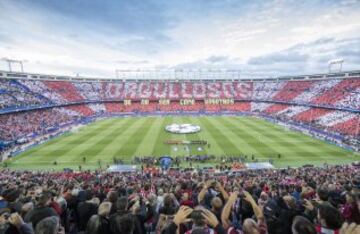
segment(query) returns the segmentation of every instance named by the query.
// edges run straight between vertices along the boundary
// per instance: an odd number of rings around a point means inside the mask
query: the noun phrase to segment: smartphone
[[[8,220],[9,219],[11,214],[9,213],[5,213],[2,215],[5,220]]]
[[[239,191],[238,197],[240,198],[244,198],[245,197],[244,193],[244,189],[241,187],[240,186]]]
[[[203,219],[202,212],[201,210],[193,210],[191,214],[190,213],[190,218],[194,220],[199,220]]]

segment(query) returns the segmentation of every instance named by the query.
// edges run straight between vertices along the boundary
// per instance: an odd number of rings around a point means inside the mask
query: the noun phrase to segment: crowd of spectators
[[[337,111],[319,108],[310,108],[306,111],[304,111],[300,114],[296,115],[291,115],[291,110],[285,113],[284,112],[272,113],[273,114],[265,113],[268,115],[273,117],[277,119],[281,119],[282,121],[291,123],[292,122],[301,124],[313,127],[329,133],[336,133],[343,136],[347,138],[360,139],[360,114],[344,111]]]
[[[34,92],[24,88],[24,87],[20,85],[17,81],[13,80],[0,80],[0,109],[11,108],[16,109],[17,107],[26,106],[39,106],[45,102],[42,100],[42,96],[37,94]]]
[[[170,174],[158,172],[152,174],[141,171],[129,173],[83,172],[37,172],[4,170],[0,171],[0,233],[42,234],[69,233],[94,233],[143,234],[152,233],[171,234],[180,233],[257,234],[267,233],[272,234],[337,234],[360,234],[360,168],[354,165],[326,166],[322,168],[306,168],[248,171],[242,171],[234,175],[213,175],[201,170],[193,171],[177,171]]]
[[[45,133],[50,129],[59,127],[65,124],[73,122],[73,121],[78,118],[61,113],[57,108],[51,108],[53,109],[48,109],[15,113],[13,114],[0,115],[0,139],[3,141],[14,141],[31,136],[36,135],[41,135]]]
[[[185,89],[181,88],[182,86],[170,91],[168,87],[175,84],[169,81],[161,83],[162,86],[167,87],[166,91],[159,92],[157,82],[144,81],[112,82],[103,82],[95,81],[91,82],[69,81],[15,80],[0,79],[0,108],[12,108],[38,105],[37,106],[49,105],[53,103],[58,104],[65,104],[71,102],[98,101],[119,101],[125,99],[130,99],[134,100],[147,99],[155,100],[164,99],[172,99],[172,95],[178,97],[174,99],[189,98],[199,99],[208,98],[226,98],[262,101],[276,101],[293,102],[306,105],[310,104],[323,105],[331,107],[358,109],[360,97],[360,79],[356,78],[354,79],[307,80],[293,81],[282,80],[280,81],[261,81],[243,82],[244,88],[240,88],[238,82],[232,82],[226,81],[222,82],[212,81],[192,82],[184,82]],[[205,90],[196,88],[200,83]],[[213,93],[214,88],[219,89]],[[187,90],[191,90],[190,95]],[[186,107],[191,109],[191,105]]]

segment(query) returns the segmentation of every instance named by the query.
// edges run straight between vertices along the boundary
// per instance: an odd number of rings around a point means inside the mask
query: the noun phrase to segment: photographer
[[[206,182],[206,183],[203,187],[198,196],[198,200],[199,204],[210,210],[217,218],[220,223],[221,219],[221,214],[223,205],[228,199],[228,195],[224,188],[218,181],[211,180]]]
[[[227,201],[228,197],[228,195],[223,186],[217,181],[213,180],[210,180],[206,182],[206,183],[202,188],[198,196],[198,200],[199,204],[202,204],[203,200],[206,203],[205,206],[208,205],[206,206],[210,207],[209,200],[210,202],[211,198],[218,196],[219,197],[223,200],[223,202]]]
[[[237,191],[233,192],[230,196],[225,206],[224,206],[221,218],[223,226],[227,231],[227,233],[234,234],[240,233],[249,234],[267,234],[267,228],[264,216],[261,208],[257,204],[251,195],[251,194],[244,190],[240,193]],[[253,219],[248,218],[244,220],[243,225],[242,225],[242,220],[238,220],[237,221],[235,217],[231,217],[233,221],[230,221],[230,215],[235,216],[235,212],[232,213],[232,209],[237,201],[242,199],[246,201],[246,202],[250,203],[256,218],[257,222]],[[240,216],[241,218],[241,213]]]
[[[200,207],[196,207],[194,210],[186,206],[182,206],[176,214],[172,223],[164,230],[163,234],[175,234],[181,224],[192,222],[192,228],[184,233],[188,234],[197,233],[220,234],[224,234],[226,233],[214,214],[208,210],[204,208]]]
[[[0,233],[3,234],[9,233],[30,234],[34,234],[34,232],[31,226],[31,225],[25,223],[21,217],[18,213],[14,213],[10,214],[10,210],[6,208],[2,208],[1,210],[0,208]]]

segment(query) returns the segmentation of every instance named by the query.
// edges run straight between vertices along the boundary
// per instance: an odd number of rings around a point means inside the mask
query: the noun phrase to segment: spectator
[[[107,195],[107,202],[108,200],[111,204],[111,209],[110,214],[114,214],[116,211],[116,205],[118,197],[118,193],[115,191],[109,191]]]
[[[189,194],[190,193],[186,192],[182,194],[182,198],[180,204],[182,206],[187,206],[191,208],[194,208],[194,204],[193,204],[192,200],[190,200]]]
[[[53,216],[42,219],[38,224],[37,224],[35,232],[37,234],[65,234],[65,233],[64,229],[60,226],[60,222],[58,217],[54,216]]]
[[[88,189],[88,190],[80,192],[79,197],[84,196],[85,196],[84,200],[80,202],[77,206],[77,210],[78,224],[79,231],[85,231],[88,221],[92,215],[97,214],[99,200],[98,199],[94,199],[92,191]]]
[[[293,221],[292,228],[292,233],[295,234],[315,234],[317,233],[314,225],[307,219],[301,216],[296,216]]]
[[[25,222],[27,223],[31,223],[34,229],[36,229],[37,224],[42,220],[45,218],[53,216],[58,216],[58,215],[53,208],[49,207],[49,205],[51,201],[51,194],[48,192],[42,192],[37,198],[37,204],[35,208],[26,214],[25,218]]]
[[[91,217],[87,224],[86,233],[89,234],[102,234],[109,233],[111,232],[110,228],[109,217],[112,206],[112,203],[108,202],[105,202],[101,203],[98,209],[98,214]]]
[[[337,209],[332,206],[328,204],[321,204],[319,207],[318,212],[318,216],[319,224],[321,224],[316,227],[318,233],[334,233],[338,232],[341,227],[342,223],[342,218],[340,213]]]
[[[127,233],[142,234],[144,230],[144,229],[141,228],[141,224],[137,218],[128,208],[128,200],[126,197],[122,197],[118,199],[117,204],[117,212],[111,216],[109,220],[111,233],[115,234],[118,233]],[[139,202],[138,198],[135,198],[135,207],[138,206]]]
[[[355,194],[351,194],[350,192],[347,192],[345,196],[346,202],[342,208],[342,214],[344,218],[347,222],[352,223],[360,224],[360,214],[358,205],[356,202],[356,198]]]
[[[31,225],[24,223],[23,219],[22,218],[18,213],[14,213],[10,214],[10,210],[6,209],[2,209],[4,210],[0,210],[0,233],[6,233],[13,234],[11,233],[28,234],[34,234],[33,230],[31,226]]]

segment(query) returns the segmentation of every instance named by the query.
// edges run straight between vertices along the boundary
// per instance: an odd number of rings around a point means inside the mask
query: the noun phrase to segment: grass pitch
[[[217,156],[247,154],[250,158],[253,153],[259,161],[273,160],[276,167],[299,166],[306,164],[312,164],[319,165],[324,163],[335,164],[346,163],[359,160],[359,155],[300,133],[291,131],[263,120],[250,117],[225,116],[221,117],[214,116],[206,117],[171,116],[167,117],[139,117],[115,118],[98,121],[82,128],[78,132],[66,134],[41,145],[35,147],[7,161],[9,167],[19,169],[53,169],[72,168],[77,169],[79,164],[84,169],[96,169],[100,158],[102,165],[112,164],[114,156],[130,162],[134,156],[154,155],[159,156],[165,155],[178,156],[185,156],[189,154],[212,154]],[[168,133],[164,130],[165,126],[172,123],[188,123],[200,125],[202,130],[195,134],[180,135]],[[198,146],[192,146],[189,153],[183,146],[174,147],[163,143],[167,140],[206,140],[211,144],[209,149],[206,145],[202,151],[198,151]],[[84,164],[82,159],[85,155],[88,161]],[[53,165],[53,161],[57,161],[58,165]],[[278,154],[283,155],[278,159]],[[182,166],[188,166],[187,162]]]

